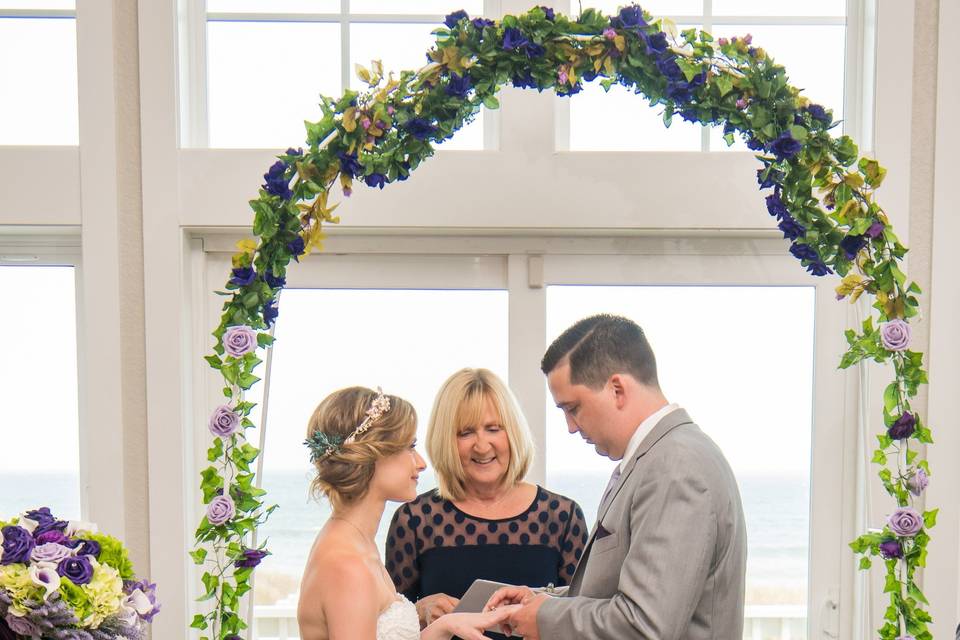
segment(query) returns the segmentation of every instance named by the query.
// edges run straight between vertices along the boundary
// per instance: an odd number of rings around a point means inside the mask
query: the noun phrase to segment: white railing
[[[802,605],[754,605],[745,607],[745,623],[743,640],[806,640],[806,607]],[[296,617],[296,605],[292,603],[282,603],[278,605],[254,606],[253,640],[299,640]]]

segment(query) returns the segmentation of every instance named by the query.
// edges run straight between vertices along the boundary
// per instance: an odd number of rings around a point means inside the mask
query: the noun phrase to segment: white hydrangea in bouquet
[[[8,521],[0,521],[0,640],[142,640],[146,626],[159,611],[155,585],[136,578],[126,549],[117,538],[99,533],[96,524],[61,520],[53,515],[47,506],[22,513]]]

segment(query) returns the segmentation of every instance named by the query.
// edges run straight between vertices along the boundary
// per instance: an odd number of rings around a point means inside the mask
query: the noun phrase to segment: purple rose
[[[917,534],[923,528],[923,520],[919,512],[911,507],[898,507],[888,519],[888,524],[892,532],[898,536],[911,537]]]
[[[50,525],[56,522],[56,518],[53,516],[49,507],[42,507],[37,509],[28,511],[23,515],[28,518],[38,523],[38,526]]]
[[[879,236],[883,233],[885,226],[882,222],[874,221],[864,234],[871,238],[875,238]]]
[[[449,14],[445,17],[444,24],[450,29],[455,28],[458,24],[460,20],[470,19],[468,15],[464,10],[459,10]]]
[[[911,436],[915,430],[916,419],[914,415],[909,412],[904,412],[891,426],[888,430],[889,437],[895,440],[902,440]]]
[[[251,284],[255,281],[257,275],[255,269],[252,267],[240,267],[232,269],[229,283],[238,286],[247,286]]]
[[[911,475],[907,481],[907,488],[913,495],[918,496],[925,490],[929,483],[929,478],[926,472],[922,468],[918,468],[913,475]]]
[[[888,539],[881,542],[879,546],[879,550],[883,558],[888,559],[897,559],[903,557],[903,550],[900,542],[894,539]]]
[[[35,542],[33,538],[27,530],[22,527],[10,525],[2,528],[3,542],[0,546],[2,550],[2,557],[0,557],[0,564],[7,565],[17,563],[21,563],[25,564],[29,563],[31,554],[35,546]]]
[[[34,535],[35,540],[38,545],[49,543],[54,543],[63,544],[67,539],[63,532],[57,529],[49,529]]]
[[[898,352],[905,351],[909,346],[911,338],[911,332],[909,324],[901,319],[897,318],[880,324],[880,335],[882,344],[887,350]]]
[[[60,576],[68,579],[76,585],[81,585],[89,583],[92,578],[93,572],[93,567],[88,556],[77,556],[65,558],[58,564],[57,571]]]
[[[40,629],[31,621],[25,617],[21,617],[15,616],[12,612],[8,612],[5,618],[6,623],[11,631],[18,636],[22,636],[28,638],[36,638],[40,637]]]
[[[235,561],[235,568],[253,568],[259,565],[264,557],[271,554],[268,551],[252,549],[244,549],[242,557]]]
[[[239,431],[241,418],[239,414],[235,413],[229,405],[222,405],[217,407],[211,416],[208,423],[209,430],[214,436],[227,437]]]
[[[223,335],[222,342],[223,346],[227,353],[234,357],[240,357],[250,352],[254,351],[257,347],[257,334],[251,327],[244,325],[230,326]]]
[[[101,551],[101,545],[97,541],[91,540],[81,539],[76,541],[71,545],[75,550],[75,555],[88,555],[98,559]]]
[[[214,496],[207,508],[207,516],[208,520],[212,525],[217,526],[221,525],[233,518],[236,512],[233,500],[227,495]]]
[[[774,153],[778,161],[782,161],[794,157],[802,148],[802,144],[793,138],[789,132],[785,131],[776,139],[770,145],[769,150]]]
[[[31,553],[31,559],[35,562],[47,562],[55,564],[72,555],[69,547],[56,543],[45,543],[35,547]]]

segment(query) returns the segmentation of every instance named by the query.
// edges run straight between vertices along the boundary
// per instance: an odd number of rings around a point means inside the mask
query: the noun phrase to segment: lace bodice
[[[379,615],[377,627],[377,640],[420,640],[420,625],[415,605],[404,597],[398,595],[398,599]]]

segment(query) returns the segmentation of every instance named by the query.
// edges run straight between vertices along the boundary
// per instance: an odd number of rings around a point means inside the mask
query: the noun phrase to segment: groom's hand
[[[490,598],[484,608],[484,612],[505,605],[520,604],[524,604],[529,600],[534,597],[534,593],[530,588],[522,586],[511,586],[498,589]]]
[[[537,625],[537,615],[541,605],[549,596],[545,594],[535,594],[524,601],[523,606],[511,614],[507,620],[506,624],[502,624],[502,629],[505,635],[515,634],[520,636],[525,640],[540,640],[539,631]]]

